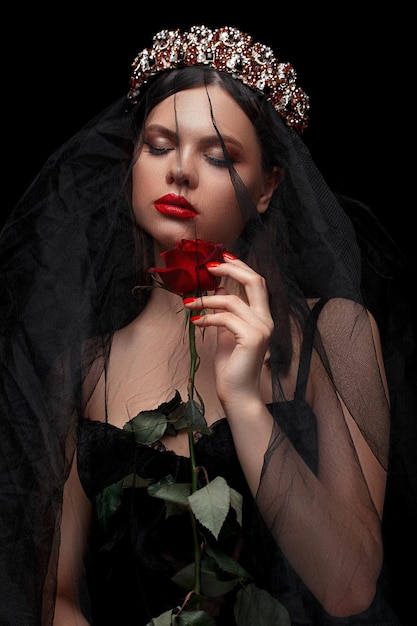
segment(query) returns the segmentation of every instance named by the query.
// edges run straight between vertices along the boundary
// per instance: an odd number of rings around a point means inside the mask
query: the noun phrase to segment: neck
[[[161,312],[167,313],[171,311],[175,313],[177,311],[183,307],[182,300],[180,296],[173,293],[162,287],[155,287],[151,290],[150,297],[145,308],[152,307],[158,307]]]

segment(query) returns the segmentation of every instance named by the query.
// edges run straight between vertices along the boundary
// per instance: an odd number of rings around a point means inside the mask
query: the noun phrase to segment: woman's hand
[[[260,377],[273,327],[273,322],[270,311],[265,280],[245,263],[226,254],[224,263],[206,264],[211,274],[224,278],[230,278],[242,287],[245,300],[237,295],[228,293],[224,287],[218,288],[214,294],[193,300],[187,300],[183,303],[191,312],[191,321],[198,327],[217,327],[218,331],[217,348],[214,365],[217,395],[225,407],[241,406],[246,399],[260,398]],[[192,318],[192,311],[204,309],[203,315]]]
[[[253,495],[257,492],[265,454],[272,431],[272,417],[265,405],[265,400],[261,392],[261,375],[273,328],[273,322],[269,307],[267,290],[265,280],[242,261],[225,255],[225,263],[206,264],[209,270],[213,275],[228,279],[226,283],[235,282],[242,296],[228,292],[224,286],[219,287],[213,295],[195,299],[185,299],[184,304],[191,312],[204,310],[202,315],[190,319],[197,327],[217,327],[217,346],[214,358],[214,369],[217,395],[221,402],[230,426],[235,446],[241,466]]]

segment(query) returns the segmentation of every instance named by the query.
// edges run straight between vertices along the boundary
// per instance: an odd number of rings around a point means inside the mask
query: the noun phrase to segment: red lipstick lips
[[[159,212],[168,216],[183,219],[190,219],[196,217],[197,213],[193,207],[186,198],[173,194],[166,194],[154,202],[154,206]]]

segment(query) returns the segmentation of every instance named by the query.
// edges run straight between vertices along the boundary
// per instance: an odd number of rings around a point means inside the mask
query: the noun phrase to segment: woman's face
[[[210,111],[211,102],[214,120],[222,137],[231,160],[259,212],[263,212],[267,207],[275,185],[273,180],[262,171],[260,143],[252,123],[230,95],[218,85],[194,88],[174,94],[160,103],[151,111],[146,120],[143,143],[133,169],[133,209],[138,222],[154,239],[157,253],[172,247],[181,239],[208,239],[230,247],[243,229],[243,221],[222,149],[214,127]]]

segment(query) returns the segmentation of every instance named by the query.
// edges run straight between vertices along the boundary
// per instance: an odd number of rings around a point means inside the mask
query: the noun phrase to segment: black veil
[[[90,372],[96,361],[98,343],[105,365],[109,336],[134,318],[143,304],[132,295],[133,286],[143,283],[151,258],[147,243],[134,226],[130,210],[130,170],[134,157],[134,139],[138,134],[135,109],[123,97],[91,121],[52,155],[10,216],[0,235],[1,368],[0,391],[1,423],[0,454],[1,622],[23,625],[52,624],[53,604],[63,487],[69,472],[77,442],[77,426],[90,391],[83,385],[87,377],[92,389],[101,372]],[[393,598],[400,612],[406,612],[411,588],[402,574],[402,554],[408,553],[415,531],[416,477],[413,457],[416,446],[416,409],[415,310],[408,295],[415,281],[415,273],[369,209],[356,201],[333,194],[316,168],[301,138],[282,123],[271,107],[271,124],[280,144],[270,146],[286,173],[273,201],[281,210],[278,216],[282,241],[267,241],[270,251],[278,248],[286,260],[282,269],[293,301],[313,297],[342,297],[369,306],[380,326],[392,406],[391,451],[388,457],[388,422],[371,422],[361,413],[360,398],[349,407],[378,460],[389,472],[385,523],[386,557],[393,569]],[[277,259],[265,259],[265,238],[270,230],[264,227],[258,246],[264,269],[274,275]],[[348,357],[341,370],[332,373],[343,398],[347,397]],[[334,346],[325,342],[324,351],[331,355]],[[384,413],[384,397],[376,402]],[[348,353],[348,342],[337,350]],[[368,393],[382,392],[380,385]],[[248,230],[260,227],[249,222]],[[91,338],[96,341],[90,354]]]

